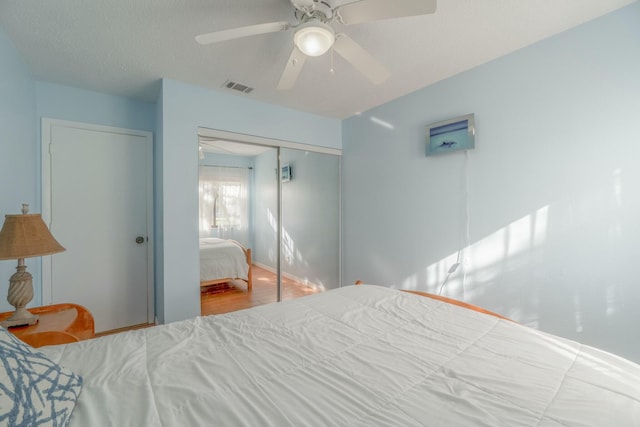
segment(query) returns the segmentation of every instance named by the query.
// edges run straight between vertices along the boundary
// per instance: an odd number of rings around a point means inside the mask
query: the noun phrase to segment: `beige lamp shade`
[[[19,214],[15,215],[6,215],[4,224],[0,232],[0,260],[15,259],[43,256],[61,252],[65,250],[55,239],[42,219],[40,214]]]

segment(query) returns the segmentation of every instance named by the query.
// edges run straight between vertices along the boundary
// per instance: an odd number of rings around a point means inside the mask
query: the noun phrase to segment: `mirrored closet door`
[[[302,296],[334,288],[340,286],[340,156],[336,154],[235,141],[200,135],[199,190],[200,271],[201,275],[201,310],[203,315],[222,313]]]
[[[281,263],[283,280],[301,284],[311,292],[322,291],[339,287],[340,227],[340,158],[334,155],[286,148],[281,148],[281,166],[283,171],[281,199],[282,203],[282,238]],[[284,286],[282,300],[297,296],[296,292],[288,293],[290,289]]]

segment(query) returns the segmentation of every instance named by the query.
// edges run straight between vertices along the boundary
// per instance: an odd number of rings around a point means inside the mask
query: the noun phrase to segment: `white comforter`
[[[217,238],[200,238],[200,282],[229,278],[233,280],[237,278],[247,280],[249,268],[244,251],[239,245],[231,241]]]
[[[72,426],[523,426],[640,426],[640,367],[619,357],[503,320],[430,299],[370,285],[347,287],[290,301],[223,315],[205,317],[67,345],[41,348],[47,355],[83,376],[85,383],[71,421]]]

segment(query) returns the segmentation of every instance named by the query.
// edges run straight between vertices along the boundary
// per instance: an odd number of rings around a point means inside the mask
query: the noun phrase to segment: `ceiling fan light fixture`
[[[329,50],[335,41],[335,33],[332,27],[318,20],[311,20],[300,26],[296,31],[294,35],[294,44],[301,52],[308,56],[321,56]]]

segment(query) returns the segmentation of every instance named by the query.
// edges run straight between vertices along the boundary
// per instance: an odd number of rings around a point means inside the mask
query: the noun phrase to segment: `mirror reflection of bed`
[[[243,281],[247,292],[252,291],[252,277],[251,272],[252,264],[251,249],[234,240],[214,237],[200,237],[199,242],[200,264],[200,287],[209,290],[222,290],[232,282]]]

